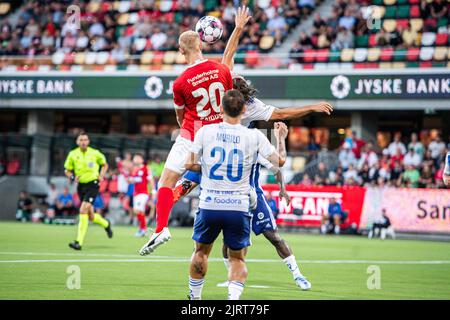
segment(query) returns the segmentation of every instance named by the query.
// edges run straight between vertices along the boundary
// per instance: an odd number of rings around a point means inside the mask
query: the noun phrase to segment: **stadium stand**
[[[0,65],[3,69],[16,70],[48,70],[48,65],[58,70],[125,70],[139,64],[141,70],[170,70],[175,65],[184,63],[183,57],[177,53],[177,37],[180,32],[193,27],[200,16],[212,15],[220,18],[225,26],[222,39],[215,44],[206,46],[205,53],[220,57],[233,26],[233,1],[148,1],[88,1],[79,3],[81,23],[78,31],[66,13],[68,1],[16,1],[0,3],[1,35],[0,55],[4,56]],[[287,67],[297,63],[308,69],[324,63],[344,62],[355,68],[369,68],[442,67],[449,66],[450,49],[449,2],[442,0],[433,1],[403,0],[367,0],[334,1],[332,16],[324,18],[314,11],[314,7],[295,0],[250,0],[253,18],[241,40],[236,62],[245,64],[248,68],[261,67]],[[315,15],[313,28],[300,35],[298,42],[293,44],[289,60],[284,57],[267,57],[267,53],[280,44],[310,13]]]
[[[223,52],[228,37],[234,26],[233,1],[199,1],[195,0],[173,1],[96,1],[74,2],[80,9],[80,18],[79,29],[74,19],[77,13],[66,14],[69,2],[65,1],[23,1],[18,11],[12,12],[10,3],[2,3],[0,14],[5,16],[0,25],[2,29],[0,55],[18,57],[14,59],[3,60],[3,67],[8,64],[27,65],[22,70],[41,70],[41,66],[51,64],[58,70],[70,69],[74,65],[81,65],[88,69],[103,70],[105,65],[141,64],[141,69],[170,69],[171,65],[184,63],[183,57],[177,53],[177,38],[182,31],[192,28],[201,16],[210,15],[221,18],[224,26],[224,32],[221,40],[204,48],[206,54],[219,54]],[[251,1],[253,19],[246,29],[239,50],[251,56],[253,52],[269,52],[274,46],[279,46],[288,33],[299,24],[302,18],[311,12],[312,7],[293,1],[271,0]]]
[[[443,67],[448,66],[449,52],[449,3],[441,0],[435,1],[400,0],[380,0],[374,1],[356,0],[346,1],[338,0],[333,7],[332,16],[324,20],[318,13],[314,20],[314,26],[309,35],[303,34],[291,50],[291,57],[297,56],[298,63],[329,62],[352,62],[354,68],[375,68],[382,67],[393,68],[416,67]]]
[[[353,134],[348,136],[339,149],[330,154],[329,152],[313,154],[309,162],[303,161],[300,166],[296,164],[302,161],[302,157],[293,157],[287,168],[293,175],[290,184],[310,185],[367,186],[421,188],[445,188],[442,181],[446,153],[450,148],[450,140],[447,144],[437,135],[429,141],[422,142],[414,132],[408,140],[402,138],[400,132],[386,148],[380,148],[370,141],[366,142],[358,138]]]

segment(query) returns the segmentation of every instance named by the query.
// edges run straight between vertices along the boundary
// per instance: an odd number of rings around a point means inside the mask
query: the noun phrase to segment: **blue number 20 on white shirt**
[[[244,157],[243,153],[240,149],[234,148],[229,151],[227,156],[224,147],[217,146],[211,149],[211,157],[215,159],[218,154],[218,161],[212,166],[209,174],[209,178],[213,180],[223,180],[224,177],[215,173],[223,164],[226,160],[227,164],[226,166],[227,170],[227,177],[230,181],[235,182],[242,180],[243,168],[243,163]],[[237,155],[237,171],[234,175],[234,161]]]

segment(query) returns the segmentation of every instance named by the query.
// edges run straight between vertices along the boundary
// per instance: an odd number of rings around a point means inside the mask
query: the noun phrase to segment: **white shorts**
[[[166,160],[165,167],[166,168],[179,174],[182,175],[186,172],[185,165],[187,158],[191,150],[192,141],[178,136],[170,151],[168,156]]]
[[[128,191],[128,183],[127,179],[123,174],[119,174],[118,177],[118,181],[117,179],[118,185],[118,192],[123,193],[127,193]]]
[[[133,209],[136,211],[145,213],[146,207],[147,204],[149,199],[149,195],[145,194],[138,194],[133,197]]]

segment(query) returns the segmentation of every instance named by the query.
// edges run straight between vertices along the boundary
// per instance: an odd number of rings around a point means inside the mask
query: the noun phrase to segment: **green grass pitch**
[[[130,227],[116,227],[114,239],[107,239],[104,231],[98,226],[90,225],[84,247],[81,252],[72,251],[67,245],[76,235],[76,226],[62,226],[14,223],[0,223],[0,299],[187,299],[188,266],[193,244],[190,238],[192,230],[188,228],[175,228],[171,230],[173,239],[155,252],[154,256],[140,257],[137,252],[146,239],[132,237],[135,229]],[[308,292],[301,291],[295,285],[287,268],[278,257],[273,247],[261,236],[252,236],[253,245],[249,248],[248,261],[249,276],[242,299],[450,299],[450,243],[440,242],[404,240],[370,240],[360,237],[306,235],[283,233],[284,237],[293,248],[302,271],[312,283],[312,290]],[[226,299],[227,289],[215,286],[226,279],[226,272],[220,256],[221,239],[218,240],[212,254],[203,294],[203,299]],[[81,289],[67,289],[68,267],[73,265],[80,267]],[[380,267],[381,289],[368,289],[368,268],[372,264]]]

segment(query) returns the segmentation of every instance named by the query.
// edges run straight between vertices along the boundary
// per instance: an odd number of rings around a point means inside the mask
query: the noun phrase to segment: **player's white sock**
[[[190,298],[192,300],[201,300],[201,295],[204,282],[204,279],[194,279],[190,277],[189,276],[189,280]]]
[[[242,282],[236,281],[229,281],[228,288],[228,300],[239,300],[242,293],[244,289],[244,285]]]
[[[228,272],[229,268],[230,270],[230,266],[229,259],[227,258],[223,258],[223,261]]]
[[[283,261],[287,266],[291,272],[293,276],[294,280],[295,279],[298,277],[302,276],[298,266],[294,255],[291,255],[284,259],[283,260]]]

